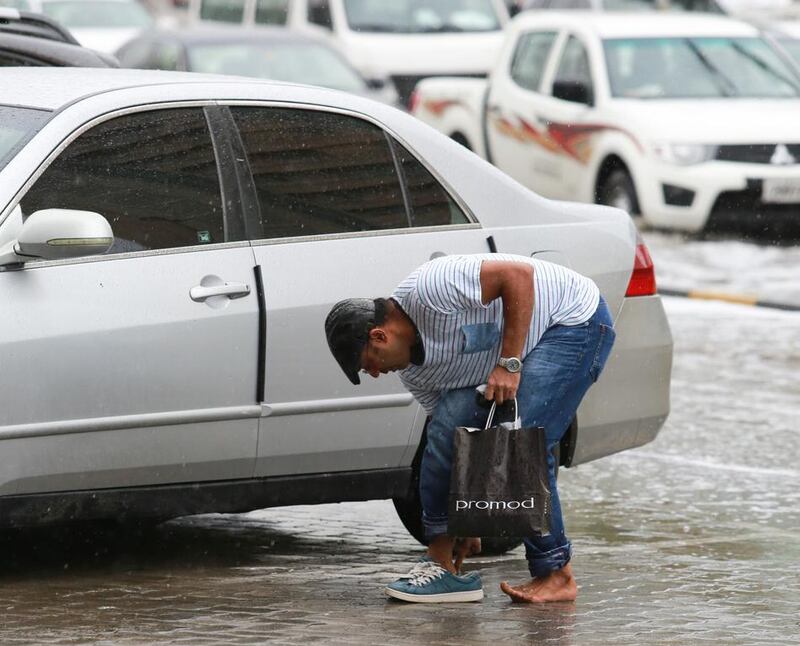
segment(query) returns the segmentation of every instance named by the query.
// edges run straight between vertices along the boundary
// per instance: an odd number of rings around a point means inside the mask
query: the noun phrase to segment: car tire
[[[419,542],[424,545],[428,544],[422,524],[422,506],[419,493],[419,478],[421,459],[425,442],[425,435],[417,452],[413,465],[413,473],[407,496],[403,498],[394,498],[393,502],[397,513],[406,530]],[[502,554],[522,544],[522,538],[510,537],[486,537],[481,539],[482,545],[481,555],[495,555]]]
[[[464,135],[459,132],[454,133],[450,136],[452,140],[460,144],[468,150],[472,151],[473,149],[468,139]]]
[[[633,180],[627,170],[619,168],[610,173],[603,183],[599,191],[599,203],[620,208],[628,213],[633,217],[639,217],[641,213]]]

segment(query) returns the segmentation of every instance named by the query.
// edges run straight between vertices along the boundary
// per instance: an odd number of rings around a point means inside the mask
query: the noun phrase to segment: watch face
[[[506,367],[510,372],[516,372],[520,371],[522,365],[519,359],[515,358],[511,358],[507,360]]]

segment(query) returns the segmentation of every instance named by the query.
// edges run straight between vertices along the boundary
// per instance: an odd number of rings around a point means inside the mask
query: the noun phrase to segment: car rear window
[[[37,109],[6,106],[0,106],[0,170],[4,168],[7,164],[42,127],[49,118],[51,113],[45,110]]]

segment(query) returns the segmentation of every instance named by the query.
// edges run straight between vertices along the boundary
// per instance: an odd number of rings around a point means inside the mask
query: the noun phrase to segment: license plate
[[[800,203],[800,178],[764,178],[762,186],[762,201],[765,203]]]

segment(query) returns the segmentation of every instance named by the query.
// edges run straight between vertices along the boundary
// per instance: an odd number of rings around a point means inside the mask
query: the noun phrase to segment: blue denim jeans
[[[586,392],[599,376],[610,353],[615,337],[612,319],[603,299],[589,322],[574,326],[554,326],[547,330],[532,351],[524,358],[517,398],[519,413],[524,427],[544,427],[548,452],[549,485],[551,490],[551,527],[548,535],[525,538],[526,556],[532,577],[540,577],[564,567],[571,559],[571,545],[565,533],[556,480],[556,462],[554,450],[569,427]],[[447,513],[454,429],[460,426],[481,427],[485,425],[489,410],[477,406],[474,386],[444,393],[432,415],[427,428],[427,442],[421,463],[420,486],[425,532],[428,539],[447,533]]]

